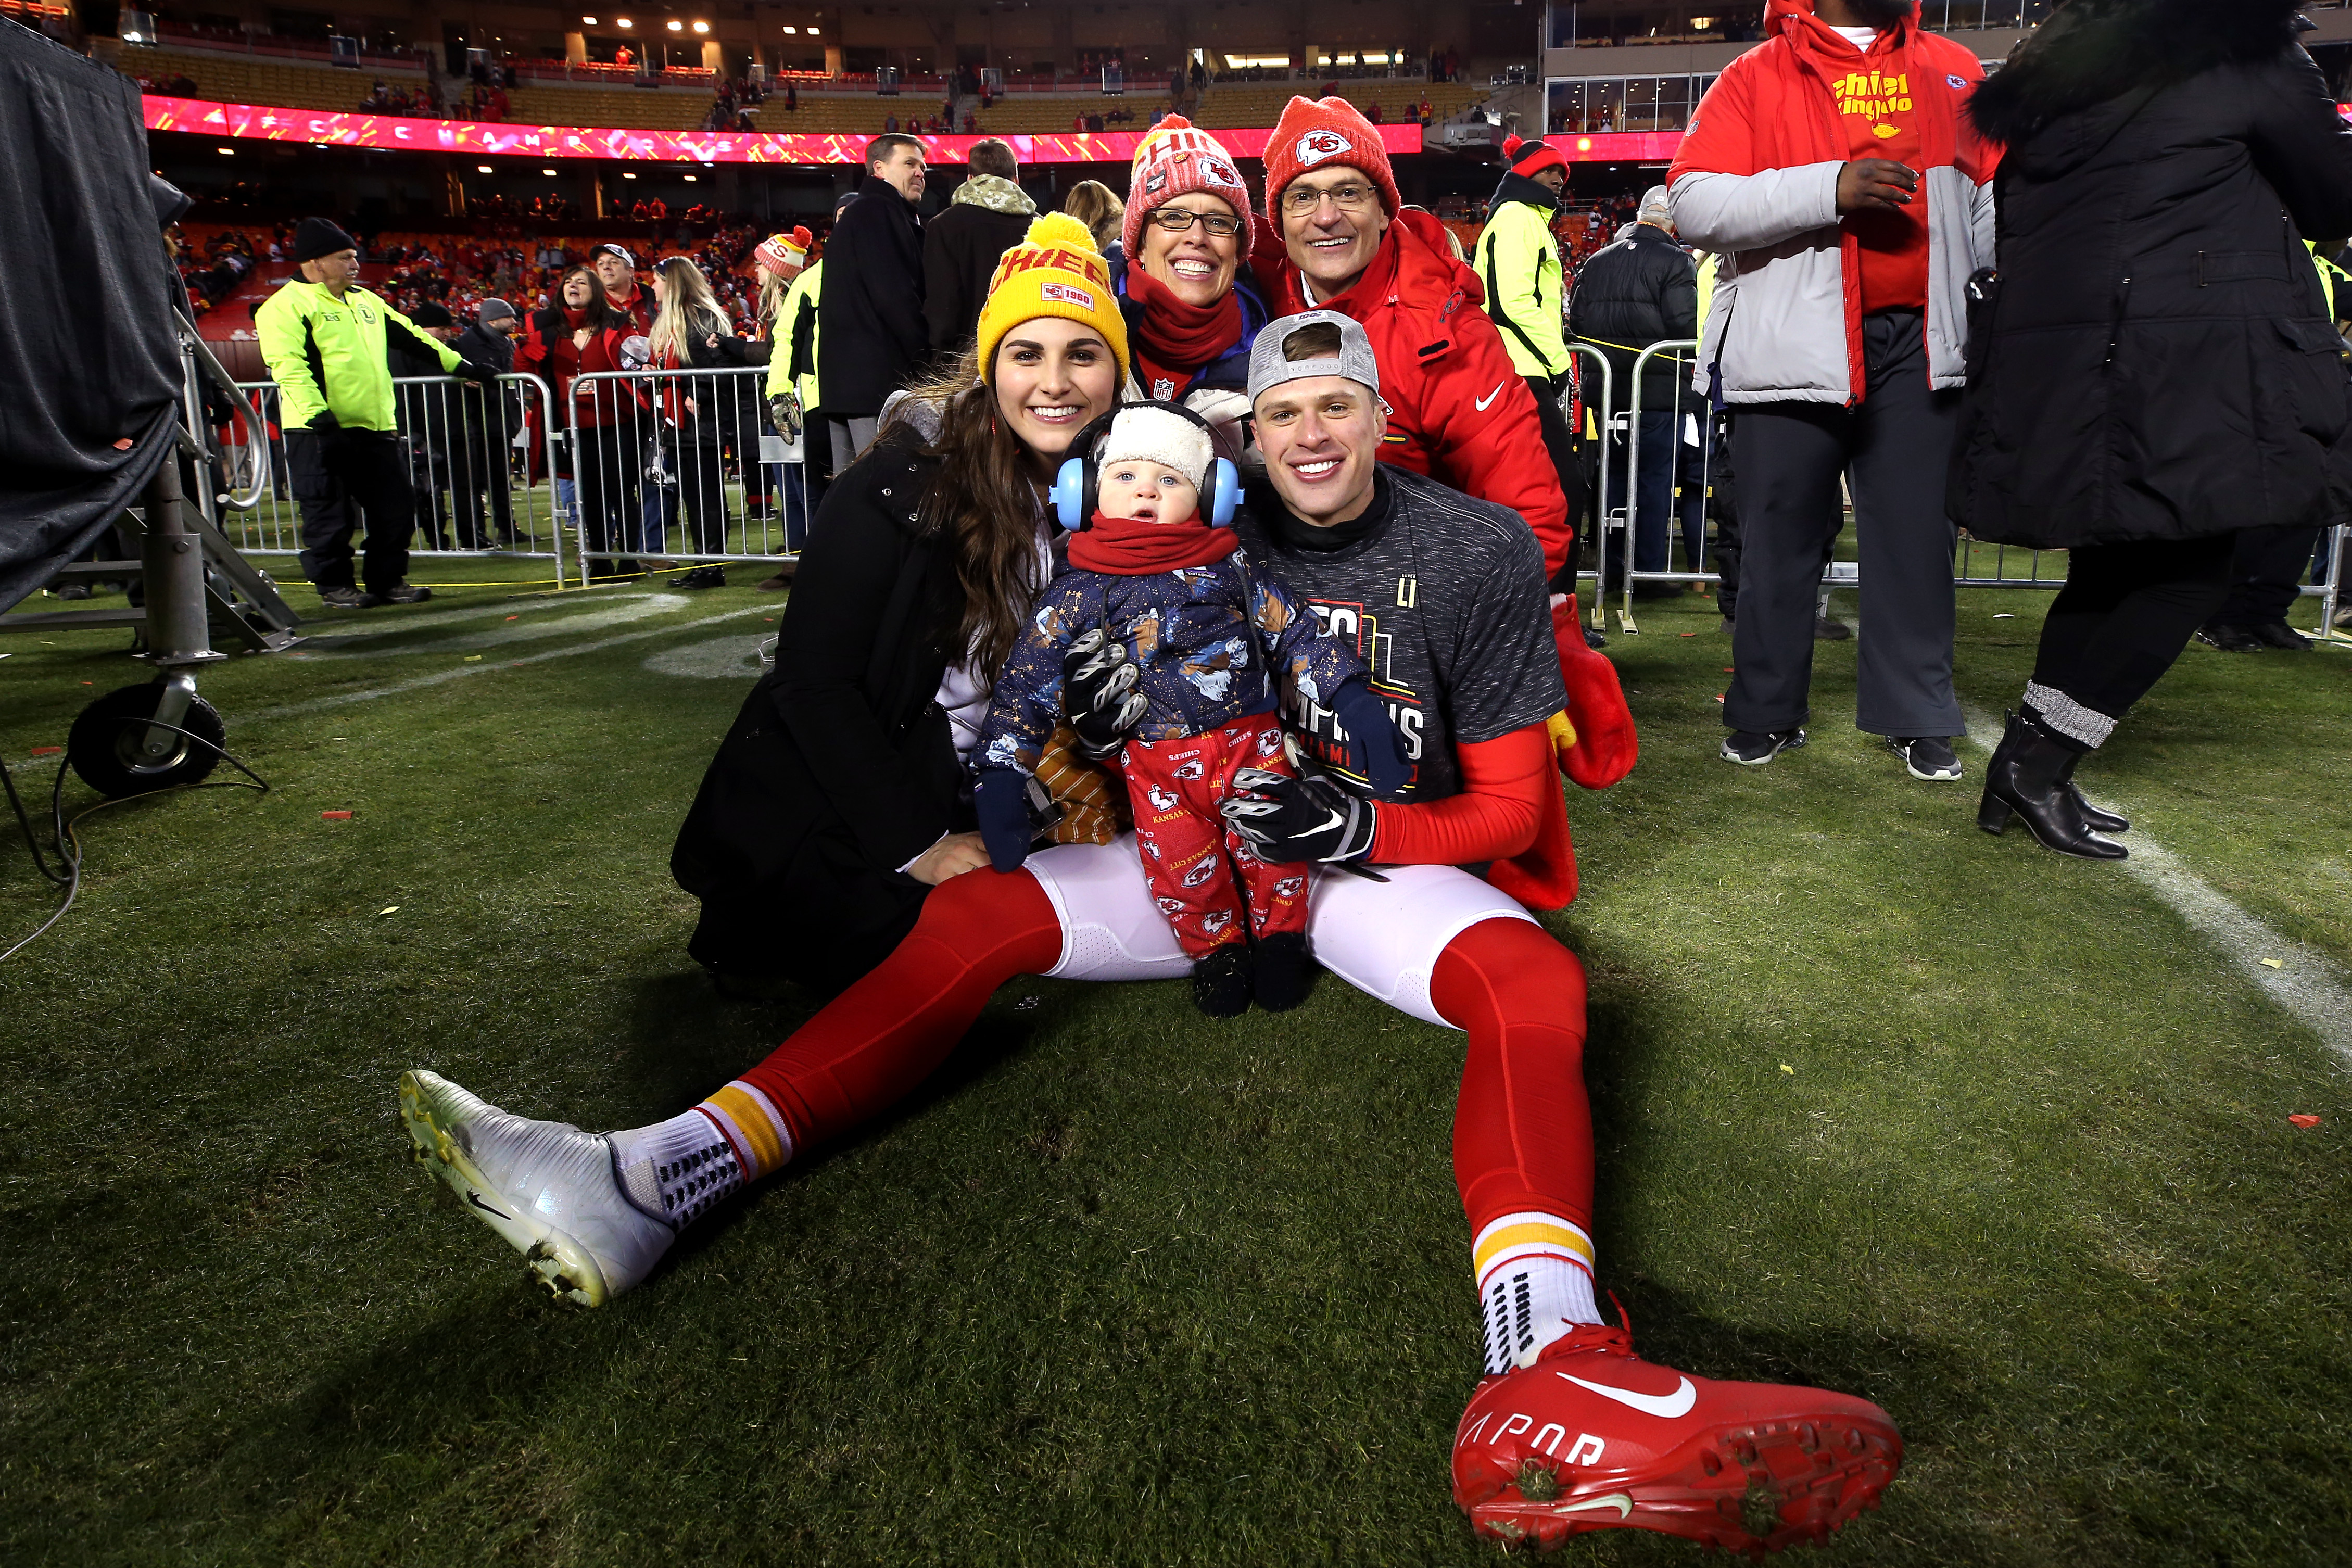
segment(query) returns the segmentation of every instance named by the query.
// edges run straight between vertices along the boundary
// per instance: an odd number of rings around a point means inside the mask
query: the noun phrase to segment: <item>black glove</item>
[[[451,373],[459,378],[477,384],[482,384],[494,381],[499,373],[496,367],[470,359],[461,358],[459,365]]]
[[[1359,861],[1369,854],[1374,838],[1376,810],[1372,803],[1350,793],[1333,781],[1319,775],[1295,777],[1257,769],[1243,769],[1234,775],[1235,793],[1224,801],[1221,809],[1227,821],[1260,860],[1273,865],[1307,861],[1333,864]]]
[[[1118,751],[1148,710],[1149,700],[1136,689],[1141,673],[1124,647],[1097,626],[1080,635],[1071,645],[1063,661],[1064,705],[1082,750],[1091,758],[1100,759]]]
[[[336,416],[330,410],[321,410],[307,426],[319,439],[321,455],[331,455],[339,451],[348,445],[348,437]]]
[[[1341,686],[1330,703],[1334,713],[1349,738],[1349,763],[1353,769],[1367,778],[1375,795],[1392,795],[1402,790],[1412,780],[1412,767],[1402,738],[1385,706],[1362,679],[1349,679]]]
[[[1013,768],[981,769],[976,777],[974,801],[979,827],[994,869],[1004,874],[1018,869],[1024,864],[1034,833],[1027,799],[1027,777]]]

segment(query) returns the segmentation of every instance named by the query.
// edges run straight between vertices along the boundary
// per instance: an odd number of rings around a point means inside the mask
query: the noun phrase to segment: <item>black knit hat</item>
[[[311,216],[301,219],[295,231],[291,258],[298,264],[357,247],[357,241],[329,218]]]
[[[456,323],[451,312],[441,303],[428,300],[422,303],[409,316],[411,322],[417,327],[429,329],[453,327]]]

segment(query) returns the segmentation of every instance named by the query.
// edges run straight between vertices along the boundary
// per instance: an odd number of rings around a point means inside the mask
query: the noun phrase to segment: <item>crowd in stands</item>
[[[711,132],[757,132],[760,128],[755,117],[768,97],[763,86],[747,78],[739,78],[719,84],[715,92],[713,103],[700,128]],[[797,92],[788,89],[788,109],[797,108]]]
[[[533,237],[518,226],[503,226],[493,234],[472,236],[407,235],[383,247],[362,247],[365,262],[389,269],[374,290],[405,315],[430,301],[469,320],[484,300],[502,298],[523,310],[546,307],[564,271],[587,262],[598,242],[593,237]],[[170,231],[182,277],[199,313],[206,313],[235,293],[254,268],[264,260],[287,266],[296,225],[282,221],[270,225],[221,230],[197,241],[178,226]],[[714,296],[740,331],[752,331],[757,321],[757,284],[742,271],[759,231],[699,205],[682,216],[674,242],[661,252],[688,256],[709,279]]]

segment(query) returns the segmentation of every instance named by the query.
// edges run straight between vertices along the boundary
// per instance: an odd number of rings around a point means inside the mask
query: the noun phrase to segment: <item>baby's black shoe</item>
[[[1239,1016],[1248,1009],[1252,993],[1252,959],[1246,942],[1235,942],[1218,948],[1206,957],[1197,961],[1193,969],[1193,998],[1197,1008],[1205,1015],[1221,1018]]]
[[[1259,939],[1255,958],[1254,989],[1256,1005],[1269,1011],[1286,1011],[1300,1005],[1309,994],[1313,968],[1304,932],[1278,932]]]

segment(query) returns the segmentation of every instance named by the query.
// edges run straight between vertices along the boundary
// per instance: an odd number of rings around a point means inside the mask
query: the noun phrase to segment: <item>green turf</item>
[[[91,816],[82,903],[1,975],[0,1563],[1474,1563],[1490,1560],[1447,1500],[1446,1452],[1478,1352],[1448,1134],[1462,1041],[1326,982],[1302,1014],[1204,1024],[1178,987],[1014,983],[931,1089],[866,1136],[777,1180],[692,1235],[647,1286],[598,1314],[560,1310],[524,1286],[521,1264],[408,1161],[393,1091],[401,1068],[429,1065],[511,1109],[605,1127],[667,1115],[755,1059],[807,1009],[718,1001],[682,953],[693,908],[666,876],[669,837],[748,678],[693,679],[646,667],[738,659],[779,606],[740,586],[660,602],[469,590],[352,623],[389,633],[362,658],[237,658],[204,674],[237,752],[275,786],[144,800]],[[1879,1400],[1910,1442],[1904,1477],[1832,1550],[1853,1564],[2320,1564],[2352,1552],[2347,1068],[2130,876],[1978,834],[1968,785],[1918,784],[1851,728],[1853,645],[1822,649],[1811,746],[1755,771],[1714,759],[1728,641],[1694,599],[1612,640],[1643,731],[1643,763],[1618,790],[1572,798],[1584,895],[1551,924],[1590,966],[1602,1270],[1650,1356],[1705,1375],[1814,1381]],[[2230,657],[2195,648],[2084,773],[2210,883],[2311,953],[2352,970],[2345,651]],[[114,632],[0,638],[0,756],[57,743],[84,700],[138,676]],[[2015,700],[2044,596],[1976,593],[1963,597],[1959,679],[1981,710]],[[18,850],[0,850],[0,946],[52,907]],[[1682,1543],[1618,1533],[1576,1542],[1572,1563],[1695,1562]],[[650,607],[653,616],[509,645],[462,639]],[[404,692],[276,717],[273,709],[469,670]],[[634,636],[604,650],[509,668],[507,659]],[[419,577],[480,582],[478,564],[444,563]]]

